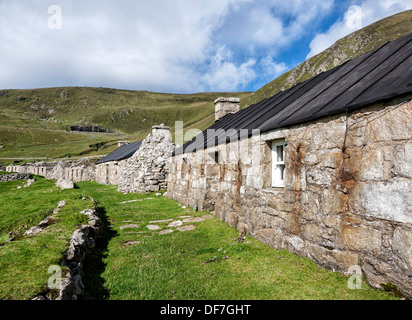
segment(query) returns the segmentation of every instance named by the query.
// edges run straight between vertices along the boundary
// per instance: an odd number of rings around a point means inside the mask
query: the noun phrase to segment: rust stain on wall
[[[302,168],[304,167],[303,160],[305,158],[306,154],[303,149],[302,143],[298,143],[295,147],[293,144],[289,143],[289,145],[284,152],[287,152],[289,157],[289,166],[288,170],[292,175],[292,188],[294,193],[295,199],[292,210],[289,217],[286,222],[286,230],[292,234],[299,235],[300,233],[301,221],[301,217],[304,210],[301,203],[302,195],[302,187],[301,182]]]
[[[286,149],[286,153],[287,151],[290,159],[289,165],[289,169],[293,177],[292,182],[293,180],[293,190],[298,191],[300,191],[302,187],[301,184],[301,180],[302,168],[304,167],[303,160],[304,159],[306,155],[304,151],[301,143],[298,143],[295,148],[291,143]]]
[[[291,146],[285,150],[289,150],[290,166],[290,170],[291,168],[294,175],[294,176],[299,177],[300,175],[301,169],[303,166],[302,160],[304,159],[305,155],[305,154],[302,148],[302,144],[299,143],[295,148],[292,144]]]
[[[221,164],[219,165],[220,175],[220,182],[224,181],[225,176],[226,172],[226,169],[225,164]]]
[[[358,183],[355,178],[358,169],[353,163],[353,153],[349,149],[345,148],[342,154],[342,159],[341,164],[338,168],[337,177],[338,181],[337,182],[338,189],[344,194],[348,195],[351,191]]]
[[[235,164],[235,171],[237,175],[236,186],[236,191],[238,196],[240,196],[240,191],[242,184],[242,171],[241,164],[240,162],[237,164]]]

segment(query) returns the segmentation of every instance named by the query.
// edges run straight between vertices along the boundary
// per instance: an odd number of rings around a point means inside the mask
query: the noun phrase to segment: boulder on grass
[[[63,180],[59,180],[56,182],[56,186],[59,187],[63,190],[68,189],[74,189],[74,182],[70,180],[65,180],[61,179]]]

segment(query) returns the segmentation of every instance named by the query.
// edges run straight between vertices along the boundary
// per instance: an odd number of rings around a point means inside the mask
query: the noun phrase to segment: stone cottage
[[[162,125],[153,127],[152,132],[142,142],[138,150],[126,161],[122,171],[118,186],[118,191],[125,193],[137,193],[154,192],[166,189],[169,171],[169,160],[175,148],[174,144],[171,140],[169,127]]]
[[[143,141],[139,141],[134,143],[124,142],[118,142],[118,149],[101,159],[96,162],[96,182],[107,185],[118,185],[124,168],[128,159],[141,147]]]
[[[275,95],[240,111],[237,99],[216,99],[216,122],[208,129],[176,150],[171,160],[167,196],[190,206],[198,205],[200,210],[214,211],[216,216],[239,230],[248,234],[277,249],[285,249],[310,259],[332,270],[347,272],[353,266],[359,266],[368,283],[379,288],[390,282],[405,296],[412,299],[412,52],[412,33]]]

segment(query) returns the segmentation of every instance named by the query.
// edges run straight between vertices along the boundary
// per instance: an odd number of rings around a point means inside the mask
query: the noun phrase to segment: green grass
[[[66,190],[62,191],[55,186],[55,182],[36,176],[35,175],[36,182],[26,188],[23,187],[25,180],[0,183],[0,239],[7,238],[8,232],[12,231],[24,225],[30,227],[37,224],[53,212],[53,209],[57,207],[57,203],[62,200],[71,199],[73,191]],[[21,186],[21,189],[17,189],[17,186]]]
[[[115,187],[97,187],[92,183],[80,183],[79,187],[99,201],[99,206],[105,213],[108,224],[108,228],[97,249],[89,260],[87,276],[85,280],[87,292],[85,299],[136,300],[263,300],[299,300],[304,299],[315,300],[364,300],[393,299],[394,297],[384,292],[371,289],[364,281],[362,290],[350,290],[347,285],[348,277],[319,267],[308,259],[297,256],[283,250],[275,250],[248,236],[242,244],[237,241],[239,234],[236,230],[215,218],[196,224],[196,230],[184,233],[175,230],[172,234],[160,235],[155,231],[148,231],[145,226],[151,221],[174,218],[184,215],[203,216],[205,212],[188,213],[174,201],[160,197],[117,193]],[[135,223],[141,227],[136,230],[120,230],[120,225]],[[226,256],[230,257],[218,263],[203,263],[216,257],[220,259]],[[129,246],[123,244],[128,241],[141,241],[140,244]],[[129,199],[147,199],[142,201],[120,204]],[[167,223],[157,224],[166,229]],[[128,234],[127,231],[142,232]]]
[[[79,213],[85,209],[91,208],[93,204],[89,201],[82,200],[78,189],[63,191],[55,187],[55,182],[36,177],[37,181],[28,188],[16,189],[16,185],[22,185],[23,181],[0,183],[0,244],[8,239],[8,231],[15,231],[23,225],[27,226],[15,240],[0,246],[0,299],[7,300],[26,300],[34,298],[39,293],[48,291],[47,285],[49,277],[48,268],[53,265],[59,265],[64,253],[68,247],[69,240],[73,232],[77,228],[79,223],[86,223],[87,217]],[[32,236],[20,236],[23,232],[32,226],[37,224],[47,216],[51,215],[53,210],[61,200],[65,200],[66,204],[55,217],[55,223],[47,227],[42,233]],[[64,273],[68,269],[62,268]]]
[[[118,193],[115,186],[104,186],[91,182],[82,182],[77,184],[78,189],[61,191],[56,189],[53,182],[37,177],[38,181],[28,188],[16,189],[17,182],[1,183],[0,224],[4,235],[7,230],[14,230],[22,224],[35,225],[61,200],[66,200],[67,205],[59,212],[58,221],[36,236],[22,237],[0,247],[0,299],[21,300],[30,299],[42,291],[47,291],[48,266],[58,265],[68,245],[69,238],[79,223],[84,223],[79,212],[91,206],[91,202],[80,199],[83,194],[98,201],[99,211],[105,223],[105,230],[92,253],[86,260],[84,282],[86,292],[82,299],[117,300],[376,300],[397,299],[394,295],[370,288],[364,280],[362,290],[350,290],[347,285],[348,277],[340,273],[332,272],[318,266],[308,259],[300,257],[283,250],[275,250],[249,236],[240,244],[237,240],[239,232],[214,217],[197,224],[195,230],[182,233],[176,230],[172,234],[159,235],[157,231],[150,231],[145,227],[153,220],[173,219],[179,220],[182,215],[203,216],[205,212],[189,213],[176,202],[161,196]],[[120,230],[120,226],[131,223],[139,224],[139,229],[128,229]],[[126,241],[141,241],[138,245],[125,246]],[[167,229],[167,223],[157,223],[163,229]],[[213,259],[220,262],[204,263]],[[130,200],[140,200],[135,202],[121,203]]]
[[[68,132],[60,130],[56,130],[37,128],[13,128],[0,125],[0,142],[5,148],[0,150],[0,158],[11,158],[9,159],[45,157],[52,158],[62,158],[68,155],[73,157],[80,156],[91,156],[105,154],[117,146],[117,142],[122,136],[111,134],[81,134]],[[97,149],[94,145],[103,144],[103,146]]]

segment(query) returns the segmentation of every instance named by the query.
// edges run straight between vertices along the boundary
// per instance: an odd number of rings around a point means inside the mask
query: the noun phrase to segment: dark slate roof
[[[210,146],[230,141],[239,137],[241,129],[248,129],[249,137],[254,129],[258,129],[263,132],[298,124],[318,119],[322,117],[344,113],[375,103],[386,101],[399,96],[412,93],[412,32],[400,39],[387,43],[383,46],[321,74],[307,81],[300,83],[289,89],[240,111],[235,114],[228,114],[198,136],[177,149],[175,154],[187,153]],[[210,129],[223,129],[221,133],[215,134]],[[232,134],[226,135],[229,129],[233,129]]]
[[[103,158],[96,162],[96,164],[101,164],[113,161],[118,161],[123,160],[129,158],[141,147],[142,141],[137,142],[121,146],[116,150]]]

